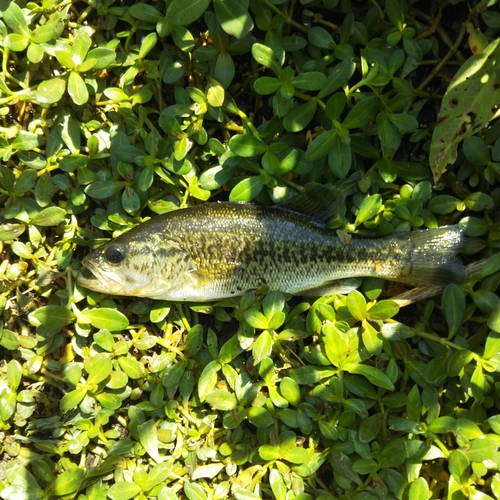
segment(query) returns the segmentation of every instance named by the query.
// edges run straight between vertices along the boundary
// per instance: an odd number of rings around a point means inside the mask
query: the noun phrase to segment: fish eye
[[[119,247],[115,246],[111,246],[106,249],[104,256],[105,255],[106,260],[112,264],[118,264],[124,259],[125,255],[123,251]]]

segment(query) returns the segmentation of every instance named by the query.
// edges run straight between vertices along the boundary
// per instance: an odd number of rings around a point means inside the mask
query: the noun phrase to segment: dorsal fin
[[[332,185],[320,185],[313,187],[302,194],[291,199],[276,205],[274,208],[290,211],[305,215],[322,225],[326,225],[331,218],[336,215],[345,202],[345,197],[341,190]]]

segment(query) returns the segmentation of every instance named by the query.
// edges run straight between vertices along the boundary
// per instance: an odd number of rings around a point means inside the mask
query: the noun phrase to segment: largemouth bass
[[[459,283],[465,280],[465,268],[455,256],[464,242],[462,227],[454,226],[396,234],[376,239],[353,238],[349,243],[342,242],[326,224],[345,201],[341,191],[332,186],[319,186],[287,202],[270,207],[246,203],[208,203],[163,214],[139,225],[89,254],[82,260],[86,270],[79,275],[77,282],[88,289],[104,293],[180,301],[208,302],[241,295],[247,291],[266,285],[271,289],[297,295],[319,295],[346,292],[356,287],[346,278],[375,277],[415,284],[436,284]]]

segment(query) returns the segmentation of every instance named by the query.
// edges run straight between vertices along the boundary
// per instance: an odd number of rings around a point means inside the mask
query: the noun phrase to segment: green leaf
[[[14,2],[9,2],[8,8],[3,11],[3,18],[6,24],[16,33],[22,34],[26,37],[29,37],[31,33],[28,27],[28,24],[23,12],[19,6]]]
[[[227,391],[223,390],[216,390],[212,391],[206,395],[206,401],[213,409],[217,410],[226,411],[230,411],[236,408],[237,402],[235,396]]]
[[[137,432],[139,439],[139,441],[144,448],[152,459],[156,462],[160,462],[161,460],[158,449],[158,441],[156,425],[154,421],[151,419],[137,426]]]
[[[15,195],[23,195],[34,187],[36,181],[37,175],[36,171],[32,169],[27,169],[21,173],[16,182],[14,191]]]
[[[218,475],[225,466],[225,464],[221,463],[211,463],[211,464],[199,466],[197,467],[191,477],[194,481],[201,478],[205,478],[212,479]]]
[[[333,130],[326,131],[315,138],[309,146],[306,152],[306,156],[305,157],[307,161],[314,161],[319,159],[325,156],[333,149],[336,144],[337,138],[337,134],[335,129],[331,129]]]
[[[279,447],[274,445],[268,445],[261,445],[259,448],[259,454],[262,459],[266,461],[270,461],[279,459],[281,456]]]
[[[21,131],[19,135],[14,140],[11,145],[13,149],[23,151],[27,151],[31,150],[40,146],[42,138],[38,135],[30,132]]]
[[[308,365],[289,371],[290,376],[298,383],[303,385],[312,384],[316,384],[320,381],[325,378],[330,377],[336,373],[336,370],[331,368],[311,366],[312,365]]]
[[[460,484],[464,486],[468,484],[470,473],[470,462],[466,454],[461,450],[457,449],[452,451],[448,459],[448,464],[449,470],[455,480]]]
[[[158,38],[156,32],[151,32],[146,35],[143,39],[140,48],[139,52],[138,57],[140,60],[144,59],[147,55],[155,46],[157,42]]]
[[[88,323],[99,329],[106,329],[110,331],[120,331],[124,330],[129,326],[129,322],[126,316],[122,313],[114,309],[106,308],[99,308],[97,309],[92,309],[81,312],[78,318],[79,323]]]
[[[29,43],[29,39],[25,35],[13,33],[9,33],[4,39],[3,43],[6,48],[14,52],[20,52],[25,50]]]
[[[214,0],[213,2],[216,16],[223,29],[226,33],[239,39],[243,38],[253,27],[253,22],[248,12],[248,0]]]
[[[63,222],[67,213],[62,208],[56,207],[47,207],[41,211],[36,214],[31,220],[32,224],[45,227],[50,226],[56,226]]]
[[[35,198],[39,205],[45,207],[51,203],[52,197],[56,190],[56,188],[52,181],[52,179],[49,173],[50,172],[46,172],[39,177],[35,187]]]
[[[292,83],[294,87],[299,89],[311,91],[320,90],[323,88],[327,81],[326,77],[322,72],[311,71],[313,72],[308,72],[298,75],[293,78]]]
[[[78,492],[83,481],[85,475],[85,471],[81,468],[73,468],[65,471],[57,477],[52,487],[51,493],[58,496],[65,497],[64,496]]]
[[[18,388],[22,379],[22,366],[17,360],[13,359],[8,362],[7,367],[6,376],[7,374],[7,380],[9,387],[12,391],[16,391]]]
[[[465,294],[459,286],[455,284],[449,284],[444,289],[441,303],[443,311],[448,327],[448,338],[452,338],[460,327],[465,309]]]
[[[231,191],[229,197],[229,201],[233,202],[238,201],[250,201],[256,197],[259,194],[263,187],[260,177],[248,177],[239,182]]]
[[[347,356],[347,338],[331,321],[327,321],[323,327],[324,343],[326,354],[329,360],[335,367],[341,367]]]
[[[378,331],[368,322],[364,320],[363,324],[362,337],[363,343],[367,350],[371,354],[378,355],[382,352],[383,344],[382,338]]]
[[[388,117],[388,113],[386,111],[382,111],[377,116],[376,122],[378,127],[378,136],[383,147],[382,153],[386,156],[393,155],[394,153],[399,147],[401,143],[401,135],[398,130],[390,121]]]
[[[300,388],[296,381],[288,377],[284,377],[281,381],[279,387],[281,394],[288,402],[294,406],[298,406],[301,401]]]
[[[249,135],[243,134],[239,134],[233,136],[228,143],[229,148],[237,155],[245,158],[250,157],[258,156],[262,154],[267,150],[267,146],[264,142],[257,138]]]
[[[199,397],[202,402],[206,400],[207,395],[213,390],[217,381],[217,372],[221,369],[221,365],[218,361],[214,360],[207,364],[203,370],[199,378],[198,383],[198,393]]]
[[[129,500],[137,496],[142,490],[140,486],[135,483],[126,481],[117,481],[111,485],[107,492],[107,496],[111,498],[111,500]]]
[[[460,202],[460,200],[450,195],[438,195],[431,200],[428,206],[429,210],[437,214],[441,215],[445,215],[450,213],[456,210],[457,206]]]
[[[110,197],[116,193],[121,190],[124,185],[123,181],[108,180],[110,181],[99,181],[99,180],[88,185],[85,189],[85,193],[92,198],[99,199],[106,199]]]
[[[60,407],[63,412],[67,411],[72,410],[78,406],[83,399],[87,393],[87,387],[81,387],[83,388],[78,388],[64,395],[60,403]]]
[[[456,431],[456,419],[450,416],[444,416],[434,419],[428,426],[429,433],[430,432],[438,434],[442,434]]]
[[[97,47],[97,48],[90,50],[87,56],[88,59],[91,59],[96,61],[94,65],[92,66],[92,70],[96,70],[103,69],[107,68],[112,65],[115,60],[116,56],[115,51],[110,48],[102,47]],[[149,5],[145,4],[141,4],[141,8],[145,8]]]
[[[228,168],[221,165],[217,165],[217,166],[210,168],[202,173],[199,179],[202,188],[209,190],[215,190],[220,188],[229,181],[235,172],[235,168]]]
[[[447,372],[449,376],[454,377],[458,375],[462,369],[470,363],[474,359],[474,354],[470,351],[466,349],[462,349],[454,353],[449,360]]]
[[[347,297],[346,304],[350,314],[359,321],[365,320],[367,315],[367,308],[366,301],[364,297],[360,292],[356,290],[352,290]]]
[[[348,363],[343,365],[343,369],[350,373],[362,375],[366,377],[370,382],[379,387],[389,390],[393,391],[395,389],[393,384],[389,378],[380,370],[374,367],[368,365],[353,363]]]
[[[262,407],[249,407],[246,411],[247,416],[250,422],[258,428],[266,428],[274,424],[274,419],[271,414],[268,410]]]
[[[272,468],[269,473],[269,481],[275,500],[286,500],[286,495],[287,489],[283,477],[280,472],[276,468]]]
[[[347,101],[345,94],[343,92],[339,92],[331,96],[326,105],[325,113],[330,120],[334,121],[339,119],[342,113],[345,108]]]
[[[466,207],[473,211],[477,211],[490,210],[494,207],[494,201],[490,196],[485,193],[479,192],[475,192],[477,193],[472,193],[467,196],[464,200]]]
[[[23,224],[14,224],[6,223],[0,225],[0,241],[9,241],[14,239],[20,236],[26,230],[26,226]]]
[[[89,97],[89,93],[86,85],[79,73],[71,71],[69,76],[68,83],[68,93],[72,99],[75,104],[79,105],[83,105],[88,101]]]
[[[176,25],[188,25],[200,18],[207,9],[210,3],[210,0],[192,0],[188,2],[184,0],[172,0],[167,9],[165,16],[169,23]]]
[[[342,125],[348,129],[359,128],[367,124],[374,119],[381,106],[380,99],[374,95],[363,99],[356,103],[350,111],[342,123]]]
[[[73,69],[75,66],[72,56],[73,54],[70,45],[61,45],[55,50],[55,54],[56,58],[61,65],[69,69]]]
[[[472,441],[469,448],[464,451],[468,459],[472,462],[480,463],[487,460],[491,459],[497,452],[498,448],[498,443],[494,440],[490,438],[479,438]]]
[[[118,358],[118,362],[121,368],[126,375],[132,379],[137,380],[144,376],[146,372],[144,365],[135,359],[123,356]]]
[[[308,40],[311,44],[320,48],[327,49],[331,49],[335,47],[335,43],[332,37],[328,31],[324,28],[319,26],[311,26],[307,32]]]
[[[408,499],[411,500],[428,500],[430,496],[430,492],[429,487],[427,482],[422,476],[412,481],[409,488]]]
[[[147,477],[147,481],[141,485],[144,491],[149,491],[156,486],[165,483],[172,471],[172,464],[163,462],[164,463],[157,464],[152,467],[148,473]],[[168,500],[168,497],[165,497],[165,500]]]
[[[17,399],[17,394],[14,392],[3,392],[0,396],[0,420],[3,423],[7,422],[14,414],[16,409]]]
[[[485,378],[482,366],[478,364],[474,370],[471,378],[470,385],[471,391],[474,398],[478,401],[482,401],[484,395],[485,387]]]
[[[371,459],[359,459],[354,461],[352,465],[352,470],[357,473],[362,474],[370,474],[375,472],[379,469],[379,465],[375,460]]]
[[[466,137],[463,142],[463,151],[466,157],[472,164],[480,166],[486,166],[490,160],[490,151],[487,146],[484,140],[477,136],[472,136],[470,137]]]
[[[377,320],[381,320],[391,318],[396,315],[399,311],[399,307],[395,301],[389,300],[382,300],[371,306],[367,312],[367,316],[371,319]]]
[[[153,6],[146,3],[138,3],[130,6],[128,10],[131,16],[142,21],[155,25],[161,20],[163,16],[160,11]]]
[[[31,45],[46,43],[52,40],[57,38],[61,33],[64,26],[62,22],[50,22],[46,24],[38,26],[31,34],[30,39],[34,43]],[[38,47],[42,50],[43,51],[42,47]]]
[[[398,31],[402,31],[404,27],[404,14],[398,1],[399,0],[386,0],[385,5],[385,11],[388,17],[392,24]],[[416,499],[421,497],[416,497]]]
[[[484,351],[483,355],[483,359],[489,359],[497,355],[500,351],[500,336],[499,332],[493,331],[488,336],[485,343]]]
[[[356,216],[355,224],[358,225],[363,223],[373,218],[379,211],[382,206],[382,198],[379,194],[375,194],[365,198],[362,203]]]
[[[254,89],[258,94],[263,95],[268,95],[274,93],[281,87],[282,83],[278,78],[265,76],[256,79],[254,83]]]
[[[339,64],[335,65],[328,75],[326,83],[316,97],[320,99],[336,91],[346,84],[354,73],[356,65],[351,58],[344,58]]]
[[[84,366],[86,371],[89,375],[87,379],[87,385],[96,385],[108,378],[112,370],[112,360],[109,358],[102,358],[96,357],[84,363]]]
[[[351,169],[353,157],[350,144],[350,138],[343,139],[337,135],[331,149],[328,154],[328,165],[333,175],[338,178],[341,179],[345,178]]]
[[[244,316],[247,323],[254,328],[264,330],[268,328],[268,321],[266,317],[259,311],[255,309],[249,309],[244,312]]]
[[[189,500],[208,500],[208,497],[203,488],[199,484],[189,481],[185,481],[183,489],[186,496]]]
[[[185,369],[186,365],[184,361],[180,361],[173,364],[164,372],[162,380],[163,385],[165,388],[176,387],[185,373]]]
[[[252,54],[255,60],[260,64],[272,70],[275,74],[279,75],[281,72],[281,66],[277,57],[274,53],[273,49],[265,45],[258,43],[254,43],[252,46]]]
[[[416,118],[411,115],[406,114],[394,113],[389,114],[389,119],[393,125],[395,125],[397,129],[403,132],[410,132],[418,128],[418,122]]]
[[[222,51],[217,55],[214,66],[213,75],[216,80],[219,81],[222,87],[225,88],[229,87],[234,77],[235,71],[235,66],[232,58],[230,54],[226,51]]]
[[[254,358],[254,365],[258,365],[262,360],[270,356],[272,350],[273,344],[273,338],[268,330],[264,330],[257,338],[253,345],[252,354]]]
[[[496,254],[491,256],[482,267],[480,273],[480,278],[482,279],[490,275],[499,271],[500,269],[500,254]]]
[[[135,214],[135,212],[139,211],[141,207],[141,201],[136,191],[132,187],[126,186],[122,193],[122,197],[121,199],[122,205],[126,212],[130,214]]]
[[[35,310],[28,315],[28,319],[32,325],[37,326],[43,325],[44,326],[55,329],[60,329],[64,326],[72,322],[75,317],[72,311],[65,307],[54,305],[48,305]]]
[[[296,106],[290,110],[284,118],[283,122],[284,128],[290,132],[298,132],[302,130],[307,127],[310,122],[313,118],[315,114],[317,106],[317,102],[313,100]]]
[[[84,62],[86,58],[88,52],[92,43],[91,38],[85,29],[86,28],[79,28],[75,33],[73,41],[72,50],[72,56],[75,66],[78,66]]]
[[[107,352],[111,352],[113,349],[115,341],[112,334],[108,330],[103,330],[96,333],[93,337],[94,342]]]

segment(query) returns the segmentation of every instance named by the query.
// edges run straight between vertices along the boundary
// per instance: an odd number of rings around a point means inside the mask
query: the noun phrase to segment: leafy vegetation
[[[0,375],[1,499],[238,499],[500,499],[500,259],[497,253],[500,246],[500,125],[491,119],[498,110],[500,65],[498,2],[352,2],[345,0],[179,0],[152,1],[0,0],[0,151],[1,243],[0,288],[2,369]],[[467,262],[485,261],[463,286],[449,285],[442,294],[400,309],[394,298],[403,288],[367,278],[358,292],[312,300],[251,292],[236,300],[200,305],[104,296],[74,286],[82,257],[92,248],[156,214],[211,200],[253,201],[270,205],[296,195],[310,182],[339,184],[347,193],[347,206],[330,224],[342,234],[379,235],[456,223],[463,224],[469,237],[462,253]]]

